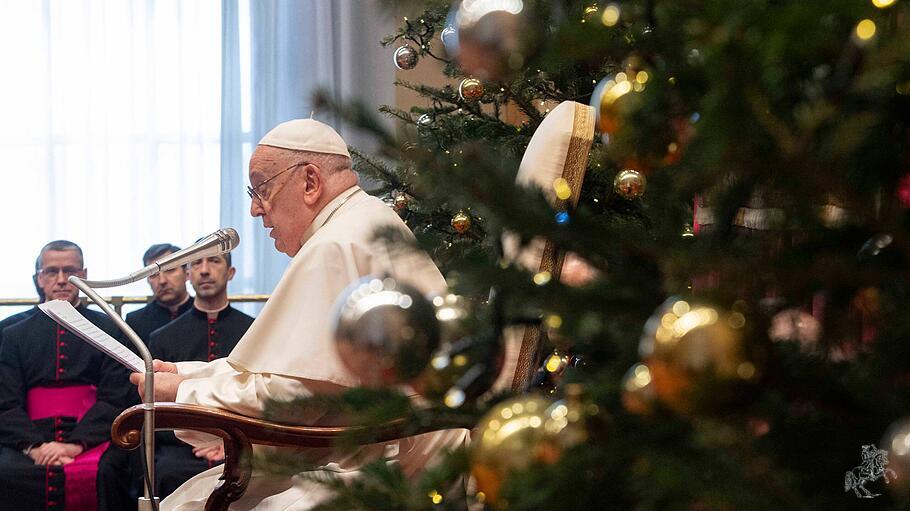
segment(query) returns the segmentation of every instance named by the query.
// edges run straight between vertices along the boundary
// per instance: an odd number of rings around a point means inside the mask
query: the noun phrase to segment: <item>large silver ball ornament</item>
[[[337,352],[344,366],[367,387],[383,387],[404,383],[418,375],[425,367],[434,351],[438,348],[440,335],[433,305],[415,288],[392,279],[365,278],[354,283],[343,292],[336,303],[334,327]]]
[[[403,45],[396,49],[393,56],[394,63],[398,69],[405,70],[410,70],[415,68],[419,60],[419,54],[414,48],[408,45]]]
[[[532,12],[533,0],[462,0],[453,10],[449,17],[449,25],[454,27],[455,33],[443,39],[449,54],[456,57],[461,68],[468,73],[489,81],[504,79],[521,71],[530,57],[537,51],[545,27],[538,27],[537,18]]]

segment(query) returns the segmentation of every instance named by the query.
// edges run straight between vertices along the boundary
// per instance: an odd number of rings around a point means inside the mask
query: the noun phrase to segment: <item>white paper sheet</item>
[[[73,307],[71,303],[61,300],[54,300],[37,305],[43,312],[76,335],[122,364],[134,372],[145,372],[145,365],[141,358],[121,343],[93,324]]]

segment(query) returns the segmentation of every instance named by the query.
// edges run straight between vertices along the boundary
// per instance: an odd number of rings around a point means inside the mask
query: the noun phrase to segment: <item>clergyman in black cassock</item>
[[[193,305],[193,298],[189,297],[187,301],[180,305],[173,311],[154,300],[150,301],[147,305],[142,308],[127,314],[125,319],[127,323],[137,334],[140,338],[148,344],[152,332],[170,323],[191,309]]]
[[[193,304],[193,298],[189,296],[186,285],[187,279],[187,270],[184,266],[157,273],[147,279],[153,293],[152,300],[144,307],[126,315],[126,322],[148,346],[150,333],[169,323],[190,309]],[[143,265],[148,265],[168,255],[181,250],[177,246],[167,243],[151,245],[144,254],[142,260]]]
[[[149,346],[152,356],[157,359],[171,361],[209,361],[227,356],[255,319],[230,306],[217,313],[217,318],[209,318],[208,314],[195,307],[171,323],[151,333]],[[218,464],[195,456],[192,447],[176,438],[172,432],[157,432],[156,437],[156,495],[164,498],[191,477]]]
[[[83,455],[99,458],[105,443],[109,441],[111,423],[124,407],[132,392],[127,384],[129,371],[114,360],[61,327],[43,313],[37,312],[3,330],[3,343],[0,347],[0,503],[15,503],[16,508],[25,510],[81,508],[76,502],[94,501],[94,471],[90,480],[83,481],[67,467],[77,468],[77,462],[62,466],[38,465],[24,452],[45,442],[63,442],[83,445]],[[116,338],[119,332],[114,324],[100,313],[79,306],[78,311],[104,331]],[[95,400],[87,409],[74,415],[62,410],[76,394],[86,403],[91,403],[91,393]],[[74,490],[77,483],[82,492],[91,490],[91,495],[78,496]],[[37,412],[41,407],[46,413]]]
[[[38,311],[38,307],[33,307],[29,309],[9,316],[0,321],[0,346],[2,346],[3,336],[3,332],[6,328],[26,319],[31,316],[34,312]]]
[[[193,307],[193,298],[188,294],[186,286],[187,276],[186,268],[180,267],[151,276],[148,280],[153,296],[147,305],[126,315],[125,321],[136,333],[144,343],[148,346],[150,334],[155,330],[169,323]],[[99,465],[98,477],[99,507],[100,511],[119,511],[123,509],[132,509],[136,507],[138,497],[143,494],[143,477],[144,471],[139,450],[126,451],[112,445],[105,453]],[[142,257],[142,264],[147,266],[153,262],[180,249],[169,243],[151,245]],[[130,405],[138,404],[141,400],[135,391],[131,396]],[[137,352],[130,342],[129,348]]]

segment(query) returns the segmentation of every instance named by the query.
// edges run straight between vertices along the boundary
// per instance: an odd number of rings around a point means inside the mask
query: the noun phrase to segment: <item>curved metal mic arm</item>
[[[90,281],[86,281],[75,276],[70,276],[68,280],[91,299],[109,317],[134,345],[145,365],[145,384],[142,408],[144,412],[143,434],[146,456],[146,467],[149,482],[153,485],[155,480],[154,459],[154,435],[155,431],[154,414],[154,380],[153,359],[146,345],[135,332],[105,300],[90,287]],[[145,484],[145,497],[148,502],[155,500],[153,488]]]
[[[232,228],[222,228],[196,242],[194,245],[165,256],[143,268],[124,277],[115,279],[98,281],[84,280],[85,284],[92,288],[106,288],[117,287],[139,281],[171,268],[177,267],[195,260],[210,256],[229,252],[238,246],[240,242],[239,234]]]
[[[117,279],[98,281],[85,280],[84,283],[91,288],[109,288],[123,286],[146,278],[154,275],[160,272],[160,268],[157,263],[152,263],[144,268],[128,275],[128,276]]]

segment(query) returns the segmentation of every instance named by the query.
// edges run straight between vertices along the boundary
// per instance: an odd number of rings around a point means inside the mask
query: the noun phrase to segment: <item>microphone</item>
[[[117,279],[98,281],[83,281],[88,286],[94,288],[104,288],[117,287],[141,280],[161,272],[185,265],[199,259],[223,254],[231,251],[239,245],[241,239],[234,228],[223,228],[201,239],[191,246],[168,255],[125,277]]]
[[[120,316],[93,288],[104,288],[115,287],[131,283],[170,269],[181,266],[196,260],[226,253],[237,247],[240,241],[238,233],[233,228],[225,228],[208,235],[189,247],[164,257],[140,270],[120,279],[101,281],[87,281],[71,275],[68,280],[85,294],[108,315],[127,337],[134,346],[145,364],[145,390],[143,398],[143,441],[145,445],[145,481],[150,482],[155,481],[154,451],[154,382],[153,359],[147,347],[135,332]],[[138,499],[138,509],[145,511],[157,509],[158,498],[154,496],[154,488],[149,484],[145,484],[144,496]]]
[[[201,239],[191,246],[163,257],[140,271],[145,271],[157,266],[157,270],[152,275],[161,271],[166,271],[192,262],[201,259],[230,252],[240,244],[239,234],[232,228],[226,228],[217,231]]]

